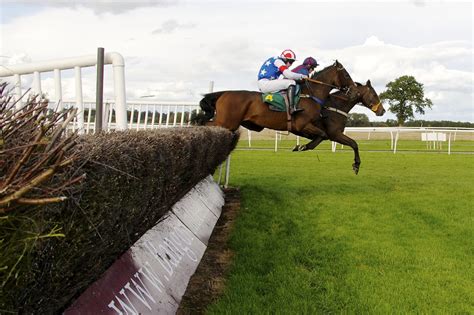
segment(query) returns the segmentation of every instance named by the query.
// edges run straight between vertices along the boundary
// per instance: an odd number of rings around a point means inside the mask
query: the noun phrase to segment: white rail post
[[[229,154],[228,158],[227,156],[226,165],[226,177],[225,181],[224,188],[227,188],[228,186],[230,174],[230,167],[231,159],[231,155]]]
[[[108,113],[107,118],[107,122],[106,120],[105,126],[107,126],[107,131],[110,131],[110,127],[112,122],[113,110],[113,108],[109,102],[106,102],[106,109]]]
[[[448,144],[448,155],[452,154],[451,153],[451,132],[449,133]]]
[[[170,116],[171,112],[170,110],[170,106],[167,106],[167,114],[165,128],[168,128],[169,126]]]
[[[149,105],[147,104],[145,104],[145,116],[144,120],[145,118],[144,125],[144,130],[146,130],[148,125],[148,115]]]
[[[398,129],[395,137],[394,144],[393,152],[395,155],[397,148],[397,144],[399,137],[399,132]]]
[[[33,74],[33,90],[36,95],[39,95],[40,99],[41,97],[42,92],[41,89],[41,79],[40,72],[36,71]]]
[[[160,108],[159,121],[158,127],[159,129],[162,125],[163,113],[163,105],[160,105]]]
[[[274,152],[277,152],[278,148],[278,131],[276,131],[275,134],[275,143]]]
[[[79,131],[79,133],[84,133],[84,108],[83,101],[82,84],[82,80],[81,69],[78,65],[74,67],[75,71],[75,78],[76,100],[76,105],[78,110],[77,115],[77,119]]]
[[[174,110],[173,125],[173,127],[175,127],[177,123],[177,119],[178,105],[175,105]]]
[[[62,95],[61,75],[61,73],[59,69],[54,69],[54,73],[55,91],[55,97],[54,101],[55,101],[58,107],[58,111],[62,111],[63,110]]]
[[[155,124],[156,112],[156,105],[153,105],[152,121],[151,126],[152,124],[152,129],[155,129],[156,128]]]
[[[394,140],[393,133],[394,132],[390,131],[391,141],[391,148],[393,151],[394,144]]]
[[[116,124],[118,130],[123,130],[127,129],[127,116],[126,99],[125,76],[124,68],[125,66],[123,57],[120,54],[113,52],[105,54],[105,59],[107,63],[112,63],[113,67],[114,81],[115,107],[116,113]]]
[[[133,125],[134,112],[134,108],[135,106],[133,103],[131,106],[131,110],[130,121],[128,127],[130,129],[132,129]]]
[[[21,88],[21,77],[19,74],[15,74],[14,76],[15,86],[16,101],[17,101],[16,105],[16,109],[19,109],[23,107],[23,100],[20,100],[21,94],[22,93]]]

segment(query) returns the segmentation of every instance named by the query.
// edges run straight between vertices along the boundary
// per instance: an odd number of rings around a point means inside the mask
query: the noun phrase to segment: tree
[[[361,113],[350,113],[348,119],[346,126],[351,127],[366,127],[370,126],[369,118],[365,114]]]
[[[413,76],[405,76],[400,77],[386,85],[387,89],[378,96],[382,100],[387,100],[390,106],[389,110],[396,115],[398,123],[401,127],[408,119],[414,118],[414,111],[421,114],[425,114],[425,108],[432,108],[432,102],[429,98],[424,98],[424,91],[423,84],[417,82]]]

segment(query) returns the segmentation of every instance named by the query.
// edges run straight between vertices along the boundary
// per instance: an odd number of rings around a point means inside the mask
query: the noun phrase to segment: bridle
[[[315,97],[312,89],[308,82],[310,82],[335,88],[341,91],[343,91],[346,96],[334,96],[338,98],[346,101],[350,99],[349,95],[351,92],[352,87],[356,87],[356,85],[347,87],[342,87],[327,83],[317,80],[310,78],[305,78],[305,84],[308,89],[310,92],[310,97],[318,103],[322,105],[320,100]],[[337,72],[345,70],[345,69],[342,65],[339,67],[336,66],[336,70]]]
[[[381,104],[380,100],[378,103],[370,106],[371,110],[375,113],[377,112],[379,107]]]
[[[349,117],[349,113],[337,108],[328,106],[324,106],[325,109],[335,112],[344,116],[347,118]],[[376,113],[381,105],[381,101],[378,102],[378,103],[367,106],[365,106],[369,108],[375,113]],[[349,99],[345,97],[333,94],[331,94],[331,98],[332,97],[338,98],[344,101],[346,101]],[[367,90],[366,94],[368,92]]]
[[[381,105],[381,102],[380,99],[378,103],[371,104],[368,106],[365,107],[372,109],[371,110],[375,113],[376,113]],[[371,90],[369,88],[366,93],[367,93]]]

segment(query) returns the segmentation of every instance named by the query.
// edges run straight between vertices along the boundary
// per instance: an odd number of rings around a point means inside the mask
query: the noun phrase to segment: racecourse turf
[[[418,152],[416,151],[427,153],[443,153],[448,154],[449,144],[441,141],[435,148],[432,142],[428,142],[430,143],[414,140],[397,141],[396,151],[401,152]],[[366,151],[393,151],[394,147],[390,139],[372,140],[366,140],[356,139],[359,147]],[[251,140],[251,146],[249,147],[248,141],[244,140],[239,142],[237,148],[240,149],[266,149],[275,150],[275,140]],[[474,139],[470,140],[460,140],[451,142],[450,147],[451,153],[474,153]],[[286,139],[277,142],[277,150],[283,150],[292,149],[297,144],[296,139]],[[331,141],[323,141],[315,150],[320,151],[331,150]],[[337,144],[336,151],[343,150],[352,151],[352,148],[346,145]],[[310,141],[302,138],[300,144],[304,144]]]
[[[232,154],[230,185],[241,188],[242,207],[231,237],[231,247],[235,254],[233,264],[227,277],[224,295],[207,309],[209,314],[294,314],[298,313],[313,314],[344,313],[358,314],[417,313],[452,314],[457,313],[474,314],[474,243],[473,232],[474,188],[474,154],[455,154],[419,152],[361,152],[362,163],[359,175],[353,173],[351,167],[353,156],[351,151],[331,152],[327,150],[300,152],[261,150],[252,151],[237,150]]]

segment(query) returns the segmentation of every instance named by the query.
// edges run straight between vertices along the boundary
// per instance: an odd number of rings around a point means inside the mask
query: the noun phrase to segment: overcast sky
[[[288,48],[295,51],[299,64],[307,55],[316,58],[323,68],[337,59],[345,66],[354,80],[364,83],[369,78],[379,94],[384,91],[387,83],[403,75],[412,75],[425,86],[425,96],[431,99],[434,105],[424,116],[416,115],[417,119],[467,121],[474,122],[473,85],[473,20],[474,10],[471,1],[312,1],[173,1],[169,0],[127,1],[104,0],[100,1],[1,1],[1,29],[0,64],[6,67],[13,64],[85,55],[96,55],[98,47],[104,47],[106,52],[119,52],[125,59],[127,99],[137,99],[146,95],[153,95],[159,100],[199,101],[202,93],[208,92],[210,80],[215,81],[214,90],[257,90],[257,73],[264,60]],[[94,99],[95,87],[94,68],[84,72],[84,93],[86,98]],[[63,92],[65,98],[74,98],[73,72],[63,73]],[[370,120],[384,120],[395,117],[390,113],[378,118],[364,107],[356,106],[353,111],[367,114]],[[54,96],[52,75],[42,75],[44,89]],[[112,86],[105,86],[107,96],[111,96]],[[25,78],[23,84],[28,85],[32,79]],[[105,76],[111,78],[111,71],[107,70]]]

